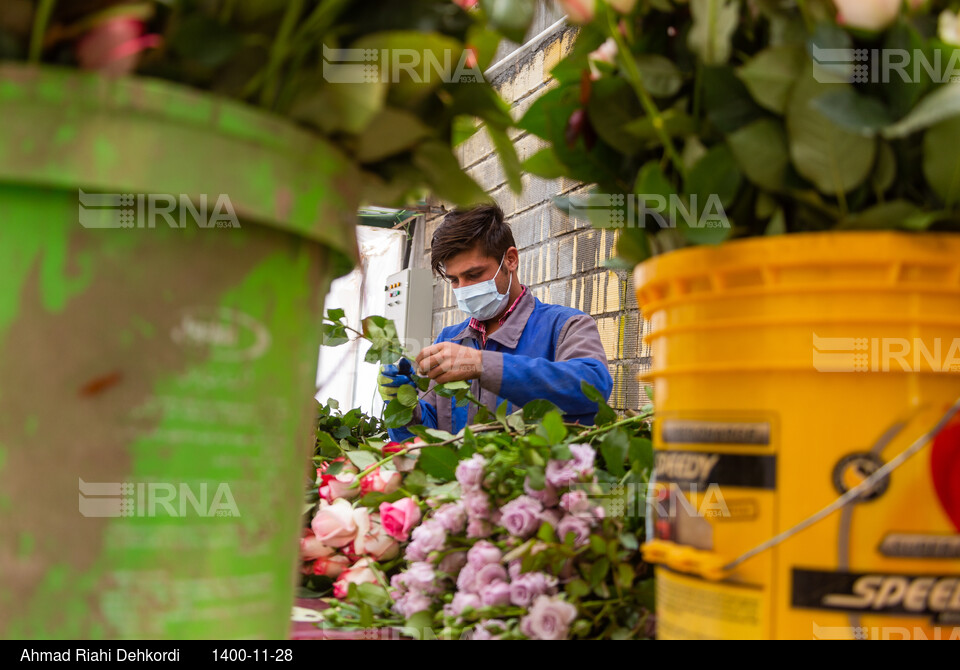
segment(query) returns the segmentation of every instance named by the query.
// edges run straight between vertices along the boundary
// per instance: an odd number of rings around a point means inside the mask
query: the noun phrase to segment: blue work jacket
[[[612,391],[612,380],[596,323],[592,317],[574,308],[543,303],[532,295],[528,289],[502,325],[482,343],[482,335],[470,325],[470,319],[442,330],[434,343],[451,342],[482,350],[482,374],[472,384],[472,393],[492,412],[506,399],[509,414],[535,399],[546,399],[558,406],[565,414],[565,421],[593,425],[598,405],[584,396],[580,382],[585,381],[596,387],[606,400]],[[477,408],[473,403],[457,408],[453,399],[437,396],[432,387],[424,392],[414,412],[413,423],[454,433],[471,423]],[[413,436],[406,428],[388,430],[392,441],[402,441]]]

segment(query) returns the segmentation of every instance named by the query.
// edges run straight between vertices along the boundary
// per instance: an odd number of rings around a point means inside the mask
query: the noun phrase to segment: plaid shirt
[[[485,347],[487,337],[486,328],[483,322],[471,317],[469,324],[470,327],[479,332],[481,339],[481,343],[482,347]],[[499,319],[498,323],[501,327],[517,306],[527,291],[527,287],[523,286],[522,290],[518,297]]]

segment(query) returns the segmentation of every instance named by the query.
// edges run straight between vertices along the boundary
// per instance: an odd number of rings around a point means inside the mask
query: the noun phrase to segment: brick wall
[[[615,231],[592,229],[587,222],[571,219],[551,204],[551,197],[582,191],[582,184],[566,179],[547,180],[524,174],[522,194],[514,194],[508,186],[488,134],[482,129],[456,149],[462,168],[481,184],[501,206],[511,226],[520,254],[519,278],[540,301],[571,306],[594,316],[605,348],[615,386],[609,403],[618,410],[637,409],[648,401],[637,375],[649,367],[649,347],[642,343],[644,323],[638,309],[631,276],[624,272],[617,273],[601,268],[602,261],[612,256],[616,237]],[[576,30],[563,26],[539,40],[532,50],[497,67],[492,82],[508,103],[517,119],[536,99],[553,85],[548,72],[572,46]],[[435,338],[442,328],[464,320],[448,283],[435,279],[433,307],[433,330]],[[443,217],[429,217],[415,236],[412,265],[429,268],[430,239]],[[544,147],[540,138],[515,130],[512,135],[521,161]],[[554,15],[538,18],[540,31],[555,20]]]

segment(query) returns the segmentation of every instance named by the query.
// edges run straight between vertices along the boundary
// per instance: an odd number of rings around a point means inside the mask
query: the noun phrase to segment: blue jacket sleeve
[[[554,362],[546,359],[486,350],[483,351],[483,370],[480,381],[482,387],[515,404],[521,406],[535,399],[542,398],[554,403],[573,420],[584,419],[591,423],[598,409],[597,404],[586,397],[581,390],[581,382],[585,381],[596,388],[605,399],[609,398],[613,384],[607,365],[607,361],[594,320],[584,313],[570,318],[561,329],[556,348]]]

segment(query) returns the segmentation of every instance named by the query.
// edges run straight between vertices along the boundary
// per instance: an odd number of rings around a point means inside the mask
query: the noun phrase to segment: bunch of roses
[[[447,617],[459,617],[469,610],[479,611],[483,608],[518,607],[526,611],[519,621],[519,631],[527,637],[539,639],[563,639],[577,615],[577,608],[557,595],[562,582],[575,576],[572,561],[557,576],[538,571],[523,572],[521,559],[504,554],[503,548],[514,548],[534,537],[543,523],[549,523],[561,540],[571,535],[575,548],[589,544],[590,534],[603,517],[603,509],[590,504],[587,494],[577,485],[593,483],[595,452],[589,445],[570,445],[572,459],[550,460],[545,468],[545,486],[535,490],[528,477],[524,483],[524,491],[500,504],[485,486],[488,476],[486,459],[478,453],[459,464],[455,473],[462,492],[461,500],[445,504],[430,512],[422,524],[414,529],[404,554],[409,568],[391,579],[396,613],[408,618],[417,612],[432,609],[452,590],[454,596],[442,609]],[[482,620],[473,631],[474,639],[492,639],[507,626],[501,619]],[[535,542],[530,553],[536,553],[547,545]]]
[[[339,457],[317,468],[320,501],[310,526],[303,531],[300,550],[303,574],[324,576],[334,579],[334,597],[346,598],[350,583],[374,583],[378,581],[373,562],[387,561],[399,555],[400,543],[407,540],[411,529],[420,521],[420,507],[413,498],[405,498],[394,503],[381,503],[378,512],[361,505],[354,505],[352,500],[371,492],[390,494],[400,489],[403,477],[400,467],[409,472],[413,465],[414,457],[394,457],[393,463],[397,470],[388,470],[378,467],[360,477],[360,472],[347,458]],[[395,443],[387,443],[382,452],[386,454],[395,453],[402,448]],[[328,475],[331,464],[338,464],[339,472]]]

